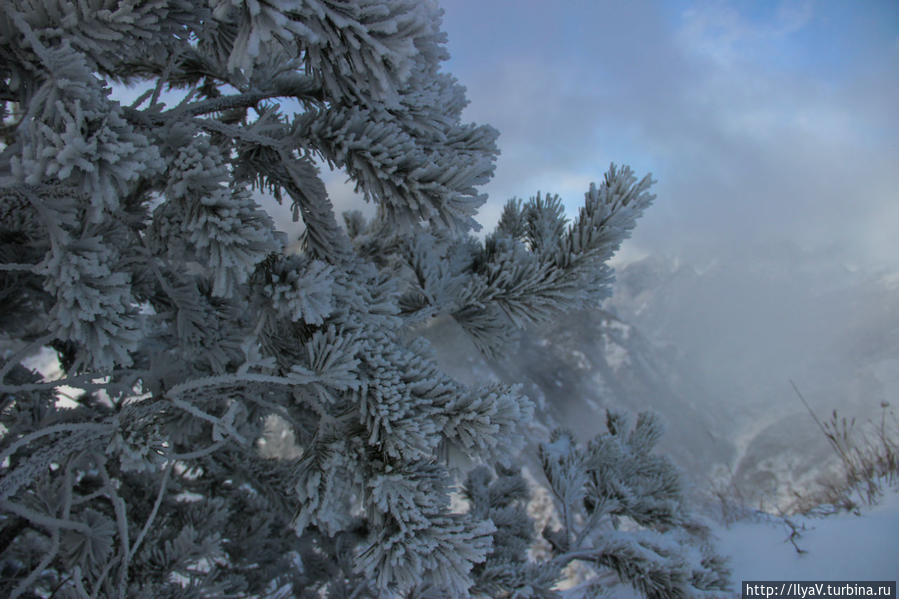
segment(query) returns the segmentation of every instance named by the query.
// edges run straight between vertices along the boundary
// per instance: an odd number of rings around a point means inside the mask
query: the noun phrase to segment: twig
[[[177,398],[170,398],[172,404],[181,409],[200,419],[211,423],[215,427],[220,427],[232,437],[240,443],[244,445],[248,445],[248,440],[235,429],[232,424],[222,418],[214,416],[204,411],[197,407]],[[214,431],[214,437],[216,436]]]
[[[180,461],[184,461],[196,459],[212,454],[222,448],[226,443],[223,439],[205,448],[186,453],[174,454],[168,454],[167,457],[173,460]]]
[[[21,447],[42,437],[53,434],[65,432],[95,431],[98,433],[104,433],[111,432],[115,427],[111,424],[104,424],[98,423],[87,422],[83,423],[68,423],[49,426],[33,432],[18,439],[0,453],[0,464],[13,454]]]
[[[240,373],[211,376],[194,379],[174,386],[166,393],[171,397],[176,397],[190,391],[206,387],[223,386],[244,383],[263,383],[286,386],[291,386],[307,384],[315,381],[316,377],[307,376],[294,373],[288,377],[248,373]]]
[[[90,391],[107,388],[108,383],[101,383],[85,382],[97,377],[93,375],[87,375],[83,376],[70,377],[39,383],[31,383],[18,385],[0,384],[0,392],[15,393],[34,391],[51,390],[63,386],[67,386],[86,391]]]
[[[161,74],[153,91],[149,107],[152,109],[156,107],[162,88],[171,75],[171,72],[180,54],[180,51],[175,51],[169,58]]]
[[[789,381],[798,397],[809,413],[821,431],[828,440],[840,458],[848,465],[850,462],[849,458],[838,444],[834,442],[831,436],[810,406],[792,379],[789,380]]]
[[[571,551],[561,554],[553,558],[549,563],[561,568],[565,566],[572,561],[577,559],[584,560],[595,560],[603,555],[603,549],[580,549],[582,550]]]
[[[144,92],[137,98],[134,101],[129,107],[130,109],[137,110],[140,105],[149,97],[152,95],[154,90],[148,89]]]
[[[52,531],[57,530],[62,528],[77,531],[87,535],[91,534],[91,528],[86,524],[57,518],[39,513],[29,508],[3,499],[0,504],[4,509],[30,521],[35,524],[42,526]]]
[[[795,523],[784,516],[783,521],[791,530],[790,534],[787,539],[793,546],[797,553],[801,555],[807,553],[807,550],[801,549],[798,545],[796,541],[801,535],[798,528]]]
[[[117,492],[110,476],[104,464],[96,460],[102,478],[110,500],[113,503],[119,535],[121,539],[122,549],[121,553],[123,564],[119,574],[119,597],[124,599],[124,590],[127,580],[127,564],[128,558],[131,554],[125,501],[121,497]]]
[[[52,590],[51,593],[47,599],[53,599],[59,591],[68,581],[72,579],[73,574],[69,574],[61,580]]]
[[[39,264],[20,263],[4,263],[0,265],[0,271],[17,272],[29,272],[37,274],[38,270]]]
[[[157,496],[150,514],[141,531],[135,541],[128,556],[129,561],[134,557],[148,533],[151,526],[157,515],[165,493],[170,475],[176,461],[171,460],[164,471],[163,476]],[[127,569],[127,562],[125,566]]]
[[[586,538],[596,525],[600,519],[618,507],[618,500],[611,500],[608,505],[602,504],[596,506],[593,512],[585,523],[581,531],[576,537],[574,545],[579,548]]]

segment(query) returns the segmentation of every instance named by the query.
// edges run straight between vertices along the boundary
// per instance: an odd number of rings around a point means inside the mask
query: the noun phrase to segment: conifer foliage
[[[469,235],[497,154],[495,129],[461,122],[465,89],[438,68],[447,55],[437,6],[417,0],[6,0],[0,4],[0,341],[0,595],[12,597],[460,597],[493,592],[485,581],[511,563],[551,587],[560,562],[536,567],[523,562],[529,533],[522,523],[518,482],[488,503],[476,498],[500,488],[483,468],[468,475],[471,510],[451,510],[449,493],[462,477],[455,455],[474,463],[503,464],[520,451],[533,404],[515,388],[497,384],[469,389],[443,374],[415,331],[438,314],[457,319],[486,353],[501,349],[511,330],[602,299],[611,280],[607,261],[652,199],[649,180],[613,166],[600,186],[591,186],[577,220],[567,223],[556,195],[508,203],[497,230],[482,242]],[[606,457],[584,471],[561,465],[589,459],[563,455],[559,436],[544,454],[553,490],[605,516],[624,512],[640,524],[670,517],[669,472],[638,468],[601,442],[587,452]],[[371,223],[351,212],[340,227],[314,160],[342,169],[379,211]],[[300,250],[292,254],[258,199],[262,193],[289,203],[305,227]],[[640,560],[657,547],[649,537],[635,556],[595,557],[630,580],[690,575],[683,567],[661,575]],[[53,348],[62,370],[50,381],[25,366],[40,349]],[[113,84],[146,91],[127,107],[110,95]],[[292,441],[284,452],[271,452],[273,420]],[[627,447],[641,452],[639,423]],[[58,401],[64,389],[76,389],[74,403]],[[644,583],[650,596],[667,582]]]
[[[463,488],[475,514],[487,517],[498,526],[490,559],[475,566],[475,591],[484,597],[530,597],[544,599],[615,596],[616,583],[625,582],[649,599],[719,595],[727,587],[730,571],[708,542],[706,531],[691,515],[685,503],[677,471],[667,459],[652,452],[662,430],[653,414],[642,412],[633,424],[622,414],[608,412],[605,430],[582,448],[568,431],[557,430],[539,448],[540,462],[550,490],[559,526],[547,524],[540,534],[549,544],[549,556],[539,561],[526,560],[526,552],[536,539],[534,524],[526,509],[530,493],[529,486],[517,468],[496,467],[495,475],[483,466],[469,472]],[[576,561],[584,567],[579,583],[564,595],[554,588],[565,576],[565,568]]]

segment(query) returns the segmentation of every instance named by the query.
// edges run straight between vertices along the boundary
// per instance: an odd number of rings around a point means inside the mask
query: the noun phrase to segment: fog
[[[899,354],[888,333],[899,335],[895,275],[899,270],[899,113],[893,104],[899,95],[899,6],[895,3],[694,3],[690,7],[652,2],[515,2],[443,1],[451,58],[446,67],[469,89],[465,118],[499,128],[501,154],[480,220],[490,229],[505,199],[533,195],[538,190],[560,193],[572,217],[590,181],[599,181],[610,162],[631,164],[638,175],[652,171],[657,199],[615,260],[619,268],[644,257],[704,274],[691,281],[659,272],[649,308],[641,314],[624,289],[614,301],[620,312],[657,340],[675,345],[705,375],[722,402],[754,406],[753,415],[777,408],[803,410],[788,382],[792,378],[824,412],[839,406],[855,409],[868,379],[872,405],[896,396],[897,386],[884,365]]]
[[[818,417],[826,421],[834,409],[862,424],[895,410],[899,397],[899,117],[899,6],[894,2],[653,3],[443,0],[450,55],[446,68],[467,87],[470,103],[462,117],[498,128],[501,153],[479,221],[490,231],[506,199],[544,192],[560,193],[572,218],[591,181],[599,182],[610,162],[632,165],[638,176],[652,172],[657,198],[614,260],[619,278],[614,297],[604,306],[658,345],[662,371],[672,355],[690,386],[671,378],[671,393],[660,393],[657,407],[679,429],[691,420],[719,419],[713,433],[729,438],[734,452],[705,452],[706,461],[726,460],[732,481],[777,501],[810,484],[832,453],[793,389],[794,382]],[[698,424],[695,430],[668,430],[674,447],[708,431]],[[620,408],[620,397],[609,397],[605,403]],[[588,380],[578,388],[593,394]]]

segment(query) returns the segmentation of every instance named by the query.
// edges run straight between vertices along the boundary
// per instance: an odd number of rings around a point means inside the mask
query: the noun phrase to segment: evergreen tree
[[[642,412],[633,424],[624,415],[608,412],[605,432],[599,434],[581,449],[569,431],[555,430],[548,442],[539,444],[539,458],[550,488],[560,526],[547,525],[541,533],[551,547],[549,557],[538,562],[524,560],[524,550],[533,544],[535,530],[525,507],[530,491],[519,471],[498,467],[495,476],[484,466],[469,473],[464,489],[476,515],[486,516],[497,525],[491,558],[475,567],[475,589],[490,597],[512,597],[557,598],[563,596],[552,587],[564,577],[564,569],[575,561],[585,565],[589,573],[585,580],[565,594],[565,598],[615,596],[615,586],[609,584],[608,574],[613,574],[613,583],[626,582],[649,599],[720,595],[728,585],[729,571],[723,559],[715,553],[708,540],[708,530],[692,516],[686,506],[678,472],[666,458],[651,453],[662,432],[654,415]]]
[[[475,499],[467,512],[452,511],[448,494],[461,475],[451,455],[479,463],[505,463],[519,452],[532,405],[516,388],[496,384],[470,389],[442,374],[416,330],[437,315],[455,318],[487,353],[502,348],[512,330],[603,299],[611,281],[607,261],[651,200],[649,176],[638,181],[628,168],[611,168],[600,186],[591,186],[577,220],[567,223],[556,195],[508,203],[497,230],[480,243],[470,232],[497,154],[495,129],[460,122],[465,90],[438,67],[447,57],[437,6],[416,0],[81,0],[7,0],[0,4],[0,286],[3,359],[0,363],[0,593],[12,597],[457,597],[490,592],[484,582],[507,561],[549,589],[558,577],[560,561],[533,567],[522,561],[529,534],[520,517],[520,484],[488,505]],[[629,484],[634,471],[612,453],[603,464],[622,476],[632,497],[605,501],[590,494],[589,514],[665,515],[667,496],[657,499],[655,475]],[[370,223],[351,212],[340,228],[314,159],[343,170],[379,211]],[[287,254],[284,239],[257,201],[262,192],[289,203],[305,227],[300,252]],[[623,551],[594,559],[633,580],[658,577],[658,569]],[[59,378],[45,381],[23,362],[42,348],[53,348],[63,371]],[[145,92],[128,107],[111,97],[111,85],[139,85]],[[469,477],[468,494],[502,488],[480,469]],[[290,434],[287,452],[271,452],[273,418]],[[589,468],[576,479],[591,489],[603,484]],[[78,389],[73,408],[57,401],[62,388]],[[649,595],[672,585],[639,582]]]

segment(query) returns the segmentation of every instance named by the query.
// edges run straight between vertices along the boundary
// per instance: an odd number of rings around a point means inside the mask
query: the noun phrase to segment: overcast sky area
[[[444,65],[469,91],[465,120],[494,125],[500,132],[501,153],[493,181],[482,189],[491,197],[478,219],[491,230],[505,201],[512,196],[527,197],[538,191],[560,193],[572,218],[591,180],[599,183],[610,162],[632,165],[638,176],[652,172],[657,200],[640,222],[624,253],[635,256],[648,251],[676,252],[685,245],[725,244],[736,249],[769,240],[792,238],[804,248],[842,255],[848,264],[889,268],[899,266],[899,2],[893,0],[853,2],[704,2],[493,0],[442,0],[451,59]]]

